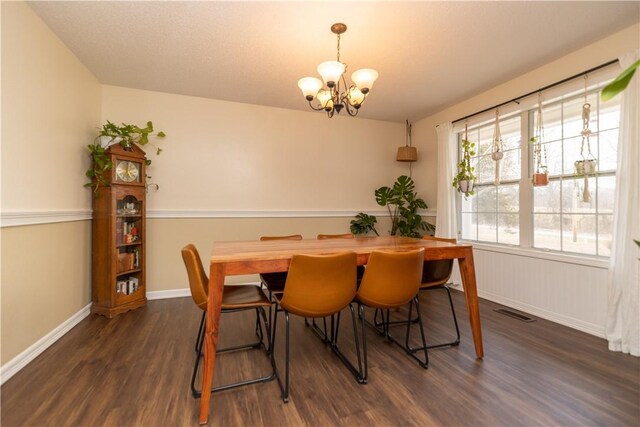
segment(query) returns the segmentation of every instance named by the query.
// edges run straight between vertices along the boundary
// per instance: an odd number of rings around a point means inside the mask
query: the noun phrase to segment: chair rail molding
[[[156,219],[221,218],[317,218],[340,217],[353,217],[361,211],[349,210],[147,210],[147,218]],[[8,211],[0,212],[0,228],[46,224],[90,220],[92,219],[92,211],[88,208],[78,210],[66,210]],[[382,217],[388,217],[389,213],[385,210],[363,210],[370,214]],[[435,217],[436,213],[435,209],[419,210],[420,214],[426,217]]]
[[[33,225],[54,223],[80,221],[92,219],[92,213],[90,209],[84,209],[82,210],[51,210],[45,211],[41,210],[37,211],[4,211],[0,213],[0,228],[19,226]]]
[[[146,212],[148,218],[160,218],[164,219],[177,218],[280,218],[345,217],[353,217],[361,211],[347,210],[241,210],[237,211],[231,210],[150,210]],[[389,216],[388,210],[366,210],[367,213],[378,216],[387,217]],[[435,210],[428,209],[419,211],[420,214],[427,217],[436,216]]]

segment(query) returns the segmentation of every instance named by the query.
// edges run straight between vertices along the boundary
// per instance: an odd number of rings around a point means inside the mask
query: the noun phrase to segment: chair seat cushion
[[[423,289],[443,285],[450,279],[453,264],[453,260],[431,260],[429,261],[424,261],[422,279],[420,288]]]
[[[262,306],[267,307],[271,305],[271,303],[265,294],[258,286],[252,285],[239,285],[235,286],[231,285],[225,285],[223,289],[223,298],[221,306],[222,310],[259,307]]]
[[[260,274],[261,281],[270,292],[277,292],[281,293],[284,289],[287,277],[287,272],[276,272],[272,273],[266,273]]]

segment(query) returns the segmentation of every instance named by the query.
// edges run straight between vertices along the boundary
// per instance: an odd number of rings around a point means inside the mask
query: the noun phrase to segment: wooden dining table
[[[362,237],[351,239],[326,239],[322,240],[310,239],[297,240],[239,241],[214,242],[210,260],[208,304],[204,345],[204,365],[199,420],[200,424],[206,424],[208,419],[221,311],[220,312],[225,276],[288,271],[289,265],[294,254],[325,254],[350,251],[357,254],[358,265],[366,265],[371,252],[381,250],[403,251],[424,248],[425,260],[458,259],[477,359],[483,357],[483,348],[472,245],[461,244],[394,236],[389,237]]]

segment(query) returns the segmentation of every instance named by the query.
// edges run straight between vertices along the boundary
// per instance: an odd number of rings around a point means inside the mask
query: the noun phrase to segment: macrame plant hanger
[[[491,156],[495,163],[495,170],[494,185],[500,185],[500,171],[501,161],[504,156],[502,149],[502,144],[503,146],[501,135],[499,121],[499,111],[500,110],[496,109],[495,114],[495,123],[493,139],[492,144],[492,152]]]
[[[595,173],[597,164],[597,161],[591,152],[590,141],[591,130],[589,128],[591,105],[588,103],[587,98],[588,76],[584,76],[585,81],[584,100],[582,115],[583,127],[581,133],[582,138],[581,143],[581,148],[580,153],[581,159],[574,163],[576,174],[584,177],[584,181],[582,195],[578,190],[578,196],[582,202],[589,203],[591,202],[591,195],[589,189],[589,183],[588,179],[591,174]]]
[[[548,182],[547,149],[543,144],[544,140],[544,132],[542,108],[542,94],[538,92],[538,103],[537,114],[538,118],[537,120],[535,134],[532,140],[534,144],[533,150],[535,165],[535,171],[532,178],[533,186],[546,186]]]

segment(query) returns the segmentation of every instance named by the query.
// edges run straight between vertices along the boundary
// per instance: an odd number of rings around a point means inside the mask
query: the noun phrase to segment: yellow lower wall
[[[1,349],[0,360],[3,365],[43,337],[79,311],[91,302],[91,221],[78,221],[72,222],[4,228],[0,229],[1,249],[1,303],[0,310],[1,332]]]
[[[186,274],[180,253],[181,248],[189,243],[195,244],[206,267],[206,262],[215,241],[236,240],[257,240],[262,235],[281,235],[300,234],[305,238],[315,238],[317,234],[331,234],[348,233],[351,217],[318,217],[314,218],[248,218],[184,219],[147,219],[148,234],[147,241],[148,292],[187,288],[188,284]],[[378,232],[382,235],[387,235],[390,227],[388,218],[379,218]],[[236,276],[227,279],[227,283],[235,283],[258,280],[257,276]],[[425,218],[432,223],[434,218]]]

